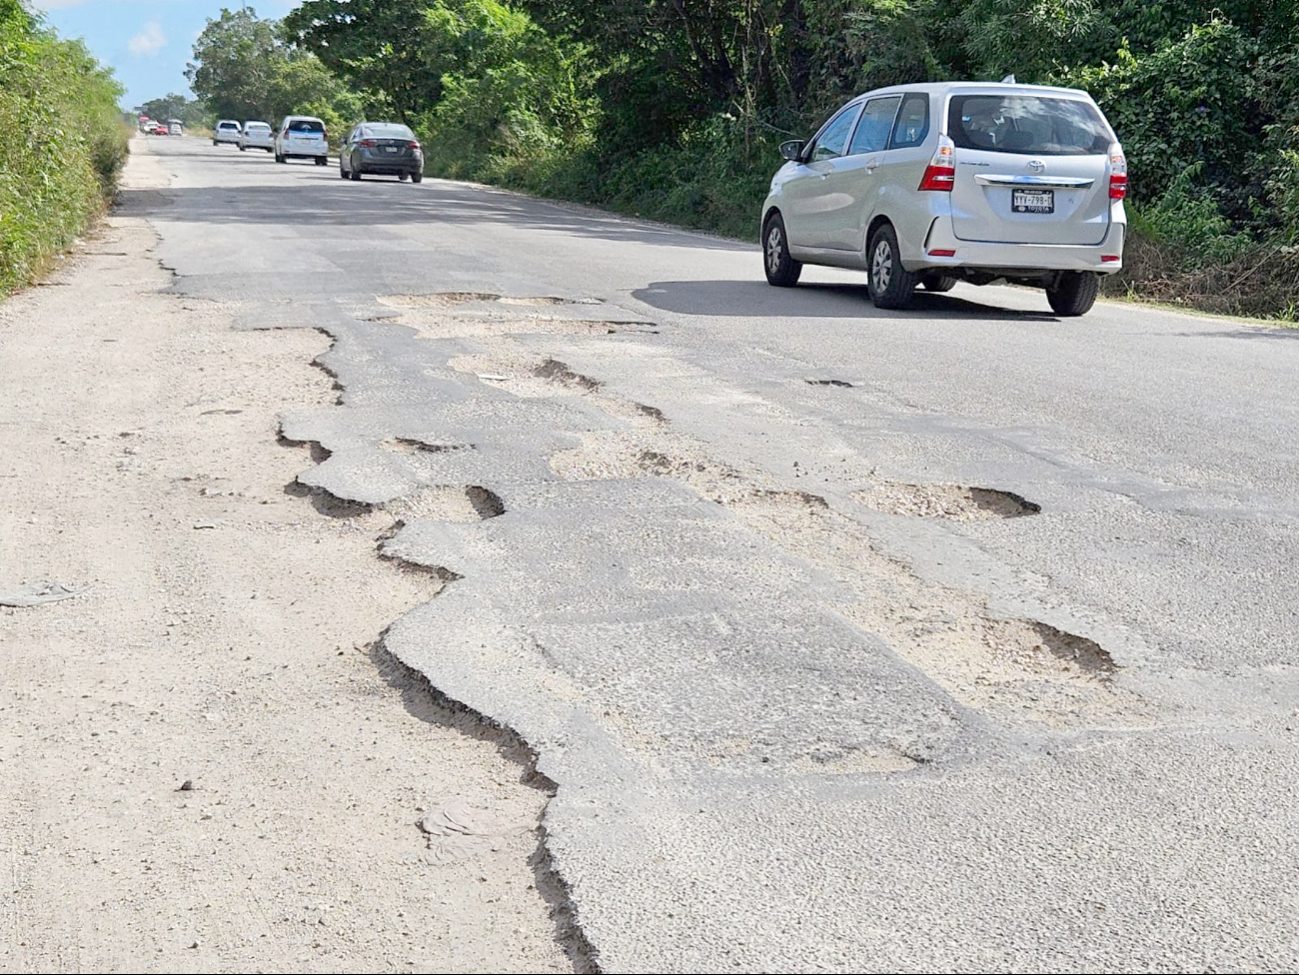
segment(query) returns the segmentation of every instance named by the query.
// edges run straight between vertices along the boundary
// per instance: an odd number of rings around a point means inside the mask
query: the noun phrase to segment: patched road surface
[[[334,343],[316,362],[334,378],[338,402],[283,415],[282,439],[314,446],[296,488],[324,510],[372,531],[377,556],[431,572],[447,584],[389,628],[384,647],[445,695],[522,737],[557,790],[544,815],[545,845],[566,888],[590,959],[606,972],[835,971],[1290,971],[1299,960],[1299,571],[1299,333],[1102,303],[1085,319],[1056,319],[1036,292],[961,286],[902,313],[874,310],[858,275],[810,269],[797,290],[768,288],[757,248],[453,182],[341,181],[335,167],[288,165],[187,139],[150,143],[175,178],[167,190],[126,192],[123,212],[149,219],[178,294],[234,309],[240,329],[319,329]]]

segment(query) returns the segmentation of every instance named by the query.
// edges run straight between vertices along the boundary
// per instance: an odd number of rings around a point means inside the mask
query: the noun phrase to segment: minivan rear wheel
[[[764,263],[766,277],[770,285],[777,287],[791,287],[797,284],[803,265],[792,258],[788,248],[787,236],[783,219],[779,213],[775,213],[768,220],[763,231]]]
[[[872,236],[868,249],[869,259],[869,293],[875,305],[883,309],[903,309],[909,304],[920,277],[918,273],[906,271],[902,266],[896,233],[890,224],[882,224]]]
[[[1061,272],[1053,284],[1047,287],[1046,292],[1049,304],[1056,314],[1069,317],[1080,316],[1087,313],[1095,303],[1099,290],[1099,276],[1094,272]]]
[[[921,285],[927,292],[942,293],[951,291],[960,280],[956,276],[937,273],[926,273],[921,278]]]

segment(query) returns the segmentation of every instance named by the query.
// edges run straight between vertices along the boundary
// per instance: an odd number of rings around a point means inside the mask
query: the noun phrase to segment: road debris
[[[13,607],[32,607],[73,598],[89,590],[90,586],[77,587],[57,582],[44,581],[37,583],[26,584],[15,589],[0,593],[0,606]]]

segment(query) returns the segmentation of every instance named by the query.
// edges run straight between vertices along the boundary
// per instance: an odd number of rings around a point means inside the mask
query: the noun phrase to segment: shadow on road
[[[632,293],[634,298],[656,309],[682,314],[729,317],[777,317],[815,319],[838,318],[941,318],[980,319],[1022,322],[1060,322],[1059,318],[1048,311],[1039,312],[992,307],[949,294],[916,293],[911,307],[903,311],[880,310],[871,303],[866,285],[808,283],[789,289],[773,288],[761,280],[658,281]]]
[[[436,224],[459,226],[499,225],[621,242],[632,242],[698,249],[748,251],[754,246],[651,225],[555,202],[535,200],[499,190],[431,180],[418,185],[388,177],[367,177],[359,182],[339,179],[336,160],[326,167],[282,165],[235,151],[227,161],[243,175],[256,166],[293,177],[280,185],[243,185],[169,188],[166,192],[171,205],[161,218],[203,224],[367,227]],[[142,215],[159,211],[157,191],[125,189],[118,196],[118,206],[127,213]]]
[[[1180,337],[1197,338],[1223,338],[1299,340],[1299,328],[1261,323],[1254,326],[1245,326],[1235,329],[1203,331],[1189,331],[1174,333]]]

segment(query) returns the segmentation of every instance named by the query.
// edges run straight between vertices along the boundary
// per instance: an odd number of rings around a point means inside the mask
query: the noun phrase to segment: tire
[[[245,152],[247,148],[247,146],[243,144],[239,144],[239,149],[241,152]]]
[[[316,165],[321,166],[325,166],[329,163],[327,157],[316,157]]]
[[[354,181],[361,181],[362,177],[362,173],[359,170],[353,169],[349,171],[350,179]]]
[[[213,137],[212,144],[215,148],[218,144],[217,140]]]
[[[1094,304],[1099,292],[1099,276],[1093,272],[1063,272],[1058,277],[1055,283],[1046,289],[1048,302],[1057,315],[1068,317],[1076,317],[1086,314]]]
[[[944,293],[951,291],[960,280],[956,276],[933,273],[926,273],[921,276],[921,285],[927,292]]]
[[[801,263],[792,258],[788,249],[787,234],[783,219],[779,213],[775,213],[767,220],[763,230],[763,257],[764,269],[768,283],[775,287],[792,287],[797,284],[803,267]]]
[[[398,175],[399,181],[403,181],[403,182],[407,180],[409,174],[405,173],[399,173]]]
[[[879,308],[893,310],[906,308],[911,301],[920,277],[919,273],[905,271],[901,263],[899,246],[894,228],[888,224],[882,224],[873,235],[868,247],[869,291],[874,304]]]
[[[344,169],[340,159],[339,174],[340,178],[345,180],[348,179],[348,174]]]
[[[422,172],[411,173],[411,181],[417,184],[422,182],[423,176]]]

